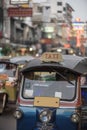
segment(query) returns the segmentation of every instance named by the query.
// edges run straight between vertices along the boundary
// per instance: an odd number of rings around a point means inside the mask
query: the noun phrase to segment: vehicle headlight
[[[40,115],[40,120],[44,123],[46,123],[50,121],[52,116],[52,112],[49,110],[45,110],[41,112]]]
[[[24,113],[20,110],[16,110],[13,115],[14,115],[15,118],[18,119],[22,118],[23,114]]]
[[[80,117],[79,114],[75,113],[73,115],[72,113],[71,120],[72,122],[77,123],[80,121]]]
[[[62,52],[62,49],[57,49],[57,52]]]

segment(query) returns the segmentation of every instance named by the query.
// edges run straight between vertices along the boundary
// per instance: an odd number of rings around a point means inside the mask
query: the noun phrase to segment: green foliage
[[[6,45],[2,48],[1,54],[2,52],[2,55],[7,55],[11,54],[12,49],[11,48],[10,46]]]

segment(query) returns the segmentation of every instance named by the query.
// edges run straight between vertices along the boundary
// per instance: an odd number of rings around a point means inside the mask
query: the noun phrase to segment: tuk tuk
[[[13,57],[9,60],[12,62],[18,64],[19,69],[20,69],[28,62],[33,59],[34,59],[34,57],[30,55],[26,55],[24,56],[19,56]]]
[[[82,120],[81,118],[82,122],[82,126],[83,130],[86,130],[87,128],[87,75],[83,76],[82,75],[81,82],[81,92],[83,104],[82,109]]]
[[[10,60],[6,61],[4,60],[0,60],[0,113],[3,113],[6,107],[9,103],[15,103],[17,98],[16,93],[17,93],[17,89],[18,75],[18,71],[17,64],[11,63]]]
[[[16,119],[16,130],[83,130],[84,127],[87,130],[87,128],[84,123],[83,125],[83,121],[84,119],[86,123],[87,121],[87,111],[87,107],[84,107],[84,106],[81,93],[81,76],[85,74],[85,69],[82,68],[82,71],[80,67],[83,67],[87,60],[87,58],[85,61],[83,57],[82,57],[67,55],[63,55],[59,53],[51,52],[45,52],[41,57],[30,61],[21,71],[21,76],[20,89],[17,101],[17,106],[14,115]],[[84,112],[86,113],[85,118],[84,117]]]

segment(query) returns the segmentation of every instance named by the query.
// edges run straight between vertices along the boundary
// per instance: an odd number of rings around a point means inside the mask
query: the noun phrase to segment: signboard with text
[[[84,22],[73,22],[72,26],[73,24],[73,29],[76,30],[84,30]]]
[[[13,8],[15,7],[9,7],[8,10],[8,16],[11,17],[32,17],[32,8],[30,8],[28,7],[29,8],[17,7]]]
[[[18,4],[16,5],[21,4],[29,3],[29,0],[10,0],[10,3],[13,4]]]
[[[32,0],[34,4],[35,3],[40,3],[47,2],[47,0]]]

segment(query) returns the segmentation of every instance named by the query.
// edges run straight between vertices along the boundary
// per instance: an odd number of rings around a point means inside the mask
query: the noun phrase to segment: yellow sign
[[[61,54],[57,52],[45,52],[41,57],[41,61],[46,62],[62,62],[63,61],[62,54]]]
[[[23,8],[29,7],[29,4],[22,4],[21,7],[25,7]]]
[[[60,99],[56,97],[35,97],[34,102],[34,106],[47,107],[58,108],[59,107],[59,103]]]

